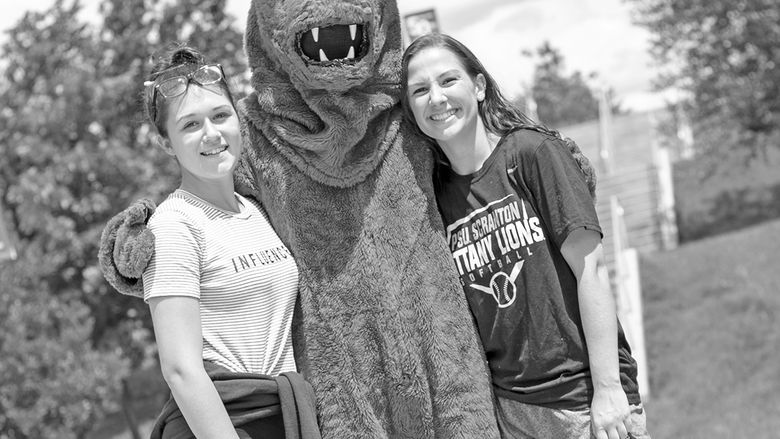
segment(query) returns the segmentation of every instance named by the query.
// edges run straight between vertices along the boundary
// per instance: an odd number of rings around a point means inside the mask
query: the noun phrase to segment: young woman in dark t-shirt
[[[561,437],[590,439],[649,438],[636,380],[636,364],[616,316],[615,304],[609,287],[599,278],[598,269],[603,263],[600,228],[593,203],[595,184],[592,168],[573,142],[563,140],[558,134],[535,124],[503,98],[489,74],[467,48],[447,35],[433,34],[416,39],[404,53],[402,64],[403,105],[407,118],[434,141],[439,163],[434,177],[438,205],[447,230],[448,244],[485,349],[493,379],[499,424],[505,437],[520,438]]]

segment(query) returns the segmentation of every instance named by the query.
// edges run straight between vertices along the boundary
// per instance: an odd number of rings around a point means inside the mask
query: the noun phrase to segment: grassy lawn
[[[649,429],[654,438],[780,438],[780,261],[780,220],[775,220],[732,233],[690,243],[670,252],[658,253],[643,257],[641,264],[646,342],[651,394],[647,404]]]

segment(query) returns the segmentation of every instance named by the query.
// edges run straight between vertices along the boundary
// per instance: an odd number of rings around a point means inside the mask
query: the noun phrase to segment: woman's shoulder
[[[546,146],[553,145],[558,142],[562,142],[562,139],[552,133],[529,127],[521,127],[511,131],[503,136],[503,142],[507,145],[509,150],[521,156],[531,156],[536,155],[538,151]]]
[[[182,224],[193,225],[199,222],[199,220],[204,214],[203,210],[190,200],[185,192],[177,190],[172,193],[161,203],[157,207],[149,220],[150,226],[161,224],[182,223]]]

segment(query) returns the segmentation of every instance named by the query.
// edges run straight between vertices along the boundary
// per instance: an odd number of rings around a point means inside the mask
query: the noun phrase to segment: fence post
[[[598,96],[599,134],[599,165],[600,169],[604,174],[608,174],[612,172],[613,151],[612,140],[612,110],[607,87],[603,86],[599,88]]]
[[[678,231],[676,221],[674,189],[671,158],[668,148],[659,147],[654,141],[654,159],[657,171],[658,189],[658,195],[657,214],[661,236],[661,245],[664,250],[670,250],[676,248],[678,243]]]
[[[128,379],[124,377],[121,382],[121,400],[122,410],[131,435],[133,439],[141,439],[138,426],[138,421],[132,406],[132,396],[129,390]]]
[[[648,366],[645,343],[643,320],[643,313],[638,251],[632,247],[621,251],[621,267],[622,271],[617,280],[620,293],[620,304],[618,314],[626,336],[631,347],[632,355],[636,361],[638,370],[637,377],[639,388],[644,401],[650,396],[648,373]]]
[[[5,219],[1,202],[0,205],[0,261],[8,259],[13,260],[17,259],[17,253],[15,248],[11,240],[11,236],[8,232],[5,223]]]
[[[644,337],[642,302],[641,295],[641,283],[639,271],[639,259],[637,250],[629,246],[627,232],[623,216],[624,212],[617,196],[612,196],[610,200],[610,206],[613,234],[613,248],[615,259],[615,267],[613,275],[614,292],[618,318],[622,326],[627,339],[632,350],[632,354],[637,363],[637,378],[640,391],[643,399],[649,398],[649,390],[648,369]]]

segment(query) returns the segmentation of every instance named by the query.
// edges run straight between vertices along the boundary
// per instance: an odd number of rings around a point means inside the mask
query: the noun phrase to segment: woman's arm
[[[628,401],[620,381],[619,370],[616,305],[608,285],[604,285],[598,274],[599,267],[603,264],[603,252],[599,233],[581,228],[572,232],[562,244],[561,252],[577,279],[579,306],[588,353],[594,390],[593,400],[591,404],[591,425],[594,436],[598,439],[626,438],[627,430],[624,421],[629,415]]]
[[[196,298],[180,296],[149,298],[151,313],[163,375],[189,427],[197,438],[238,438],[223,403],[203,366],[202,351],[202,337],[199,302]]]

